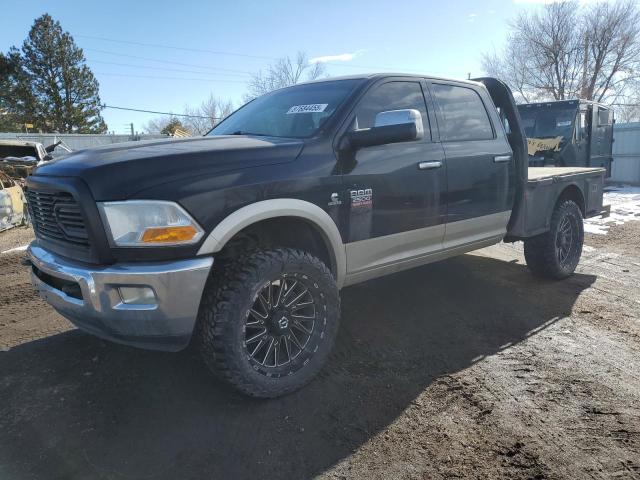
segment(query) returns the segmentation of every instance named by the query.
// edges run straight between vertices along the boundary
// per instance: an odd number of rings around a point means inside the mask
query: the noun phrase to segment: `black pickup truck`
[[[262,397],[280,396],[301,387],[318,373],[329,355],[338,328],[340,308],[340,288],[505,241],[524,241],[526,262],[534,274],[559,279],[572,274],[580,258],[583,240],[583,218],[601,214],[604,168],[527,168],[526,140],[510,89],[494,78],[460,81],[420,76],[380,74],[318,81],[274,91],[245,105],[201,138],[130,143],[77,152],[39,167],[28,181],[28,201],[37,239],[29,246],[33,282],[44,298],[59,312],[82,329],[106,339],[140,347],[176,351],[194,343],[211,369],[245,394]]]

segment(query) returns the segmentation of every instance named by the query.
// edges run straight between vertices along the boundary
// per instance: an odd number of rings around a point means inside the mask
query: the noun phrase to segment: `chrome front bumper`
[[[71,262],[47,251],[33,242],[27,250],[32,264],[32,281],[41,296],[61,314],[81,329],[100,337],[116,342],[143,348],[174,351],[180,350],[188,345],[194,328],[203,290],[214,260],[210,257],[159,263],[119,264],[107,266],[87,266]],[[120,287],[148,288],[152,290],[154,298],[146,303],[124,302]]]

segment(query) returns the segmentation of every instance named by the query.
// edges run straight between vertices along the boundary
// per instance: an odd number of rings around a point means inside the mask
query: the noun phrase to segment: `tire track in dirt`
[[[610,478],[634,479],[640,477],[640,338],[637,258],[623,245],[615,251],[587,250],[577,275],[560,283],[531,278],[523,264],[520,245],[503,245],[343,290],[342,325],[330,363],[317,380],[293,395],[264,403],[241,398],[219,384],[188,354],[171,355],[125,348],[79,334],[54,335],[72,327],[34,294],[29,282],[29,267],[20,264],[21,253],[0,255],[0,334],[0,346],[18,347],[0,353],[0,433],[0,476],[44,478],[135,476],[151,471],[160,478],[248,478],[258,470],[264,477],[320,478],[507,478],[511,479]]]

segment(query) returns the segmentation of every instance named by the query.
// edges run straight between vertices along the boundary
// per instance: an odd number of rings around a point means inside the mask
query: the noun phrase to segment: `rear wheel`
[[[556,207],[552,215],[549,231],[541,235],[525,240],[524,245],[524,252],[527,265],[532,272],[539,276],[558,279],[565,278],[573,273],[580,259],[583,245],[584,237],[583,217],[580,209],[576,203],[570,200],[562,200]]]
[[[218,279],[214,274],[205,292],[199,314],[199,344],[204,360],[213,371],[243,393],[258,397],[275,397],[289,393],[303,386],[317,374],[325,363],[332,348],[339,321],[339,300],[337,287],[330,271],[320,260],[305,252],[287,248],[276,248],[268,250],[258,250],[231,261],[221,270]]]

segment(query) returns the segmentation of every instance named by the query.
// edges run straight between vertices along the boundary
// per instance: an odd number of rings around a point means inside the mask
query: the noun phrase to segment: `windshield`
[[[37,158],[38,154],[37,150],[34,146],[12,145],[0,145],[0,158],[13,157],[30,157]]]
[[[268,136],[302,138],[312,136],[334,112],[360,80],[337,80],[333,81],[294,86],[276,91],[257,98],[234,113],[210,131],[207,136],[240,134]]]
[[[546,138],[563,137],[563,140],[571,139],[573,123],[577,110],[575,105],[521,105],[518,107],[526,137],[542,139]]]

